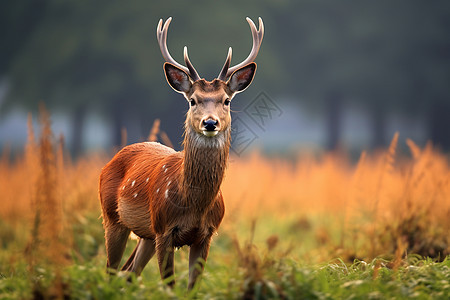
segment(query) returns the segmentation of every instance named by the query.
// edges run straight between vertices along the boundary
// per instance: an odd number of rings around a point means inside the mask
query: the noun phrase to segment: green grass
[[[114,276],[107,276],[100,260],[96,259],[84,265],[75,264],[64,269],[62,279],[65,294],[74,299],[169,299],[195,296],[199,299],[234,299],[246,296],[256,299],[275,299],[279,298],[300,299],[383,299],[391,298],[402,299],[447,299],[450,292],[450,260],[448,259],[440,263],[417,259],[414,263],[394,270],[382,266],[378,271],[378,276],[374,278],[375,261],[370,263],[359,262],[349,265],[339,262],[332,262],[327,264],[314,266],[305,266],[298,262],[288,259],[278,262],[272,268],[264,270],[263,276],[257,281],[253,281],[254,278],[244,276],[245,271],[235,264],[229,266],[223,262],[215,262],[208,267],[199,287],[194,293],[188,294],[185,289],[187,282],[186,269],[181,267],[177,275],[177,285],[173,291],[169,289],[158,279],[156,265],[151,264],[143,276],[129,283],[125,274]],[[0,299],[28,299],[33,295],[33,287],[40,289],[39,293],[46,296],[51,289],[51,283],[56,276],[48,270],[40,269],[36,271],[36,277],[31,280],[24,274],[4,275],[0,281]]]
[[[160,279],[155,258],[150,261],[140,278],[135,278],[130,284],[127,274],[119,273],[115,276],[108,276],[105,271],[106,258],[103,243],[103,230],[97,214],[86,217],[79,217],[73,228],[73,247],[69,264],[60,268],[41,262],[31,268],[26,262],[23,245],[23,238],[16,240],[4,240],[0,249],[0,299],[45,299],[59,297],[69,299],[172,299],[182,298],[211,299],[366,299],[447,299],[450,294],[450,257],[439,262],[411,255],[396,264],[381,258],[368,262],[358,261],[347,263],[339,259],[320,264],[308,262],[302,259],[304,250],[297,252],[290,247],[292,241],[280,241],[270,251],[263,241],[275,228],[288,236],[282,227],[276,227],[273,221],[264,222],[260,219],[252,235],[252,226],[247,226],[235,237],[228,232],[221,232],[214,240],[204,275],[199,286],[191,293],[186,292],[188,277],[188,248],[182,248],[176,252],[175,272],[176,286],[173,290],[167,288]],[[125,257],[129,254],[136,242],[130,240]]]
[[[431,146],[421,149],[409,141],[413,159],[395,162],[395,152],[398,139],[396,134],[387,152],[370,157],[363,154],[356,168],[349,165],[345,157],[325,155],[323,160],[313,161],[307,156],[293,170],[290,161],[269,160],[257,155],[249,160],[232,162],[222,187],[227,197],[227,212],[218,235],[214,239],[202,281],[191,292],[187,292],[188,272],[188,248],[181,248],[175,254],[175,289],[170,289],[161,281],[155,259],[151,260],[140,278],[129,279],[130,274],[119,273],[109,277],[105,270],[106,258],[97,189],[98,172],[108,159],[91,155],[75,163],[65,161],[61,145],[53,148],[49,119],[43,113],[40,145],[36,145],[31,125],[28,144],[23,158],[12,164],[0,158],[0,299],[258,299],[448,299],[450,292],[450,255],[449,241],[450,222],[448,158],[433,150]],[[132,239],[128,244],[123,262],[127,259],[136,244]]]

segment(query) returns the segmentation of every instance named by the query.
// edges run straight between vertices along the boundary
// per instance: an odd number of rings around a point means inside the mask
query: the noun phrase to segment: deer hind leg
[[[124,252],[128,238],[130,233],[129,229],[119,224],[107,224],[105,227],[106,253],[107,252],[107,269],[113,269],[117,270]]]
[[[152,258],[155,253],[155,239],[148,239],[140,238],[137,245],[133,252],[123,267],[122,266],[122,271],[129,271],[134,272],[138,276],[140,275],[143,269],[151,258]]]
[[[123,266],[121,270],[122,271],[129,271],[136,255],[137,250],[141,241],[141,239],[139,239],[137,244],[132,253],[126,262]]]

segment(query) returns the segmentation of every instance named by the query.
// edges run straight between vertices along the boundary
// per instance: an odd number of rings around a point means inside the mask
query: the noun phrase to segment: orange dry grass
[[[15,225],[23,224],[27,220],[33,220],[36,210],[36,201],[44,192],[53,193],[50,205],[55,206],[45,207],[51,211],[45,213],[59,214],[58,210],[62,210],[62,221],[69,220],[76,216],[95,211],[100,215],[100,206],[97,198],[98,178],[102,167],[106,159],[97,155],[93,155],[82,158],[74,163],[68,157],[64,157],[60,146],[51,137],[53,145],[47,145],[47,155],[52,155],[51,161],[47,156],[41,157],[42,145],[34,141],[33,135],[30,131],[30,138],[24,155],[12,163],[4,159],[0,164],[0,188],[1,192],[0,219],[10,224]],[[51,168],[50,173],[53,177],[52,182],[52,191],[44,190],[38,191],[38,189],[44,187],[42,175],[42,164],[49,164]]]
[[[374,155],[363,153],[357,165],[352,165],[344,155],[326,154],[319,158],[301,154],[295,162],[284,159],[268,159],[255,151],[245,158],[231,157],[225,180],[222,187],[226,205],[226,216],[220,231],[231,235],[258,218],[257,230],[265,225],[266,216],[277,224],[286,223],[291,230],[311,230],[316,239],[315,247],[321,247],[329,252],[324,260],[341,255],[348,260],[355,257],[366,258],[407,251],[432,256],[450,254],[450,171],[448,159],[429,145],[422,150],[410,140],[408,144],[413,158],[405,158],[396,154],[398,137],[395,136],[388,150]],[[36,142],[30,129],[30,139],[24,155],[11,164],[6,160],[0,161],[0,224],[23,228],[27,237],[32,230],[38,206],[44,211],[42,217],[53,218],[49,226],[57,229],[57,235],[47,235],[51,239],[59,239],[62,231],[82,216],[94,213],[100,215],[99,202],[97,198],[98,176],[102,167],[108,161],[107,157],[91,155],[74,162],[67,159],[49,132],[47,137],[53,144],[47,146],[47,156],[42,156],[43,145]],[[271,238],[282,241],[286,239],[283,233],[272,232]],[[157,127],[151,134],[152,139],[157,139],[158,131]],[[52,177],[50,181],[43,181],[42,174]],[[46,164],[50,167],[45,174],[42,170]],[[71,247],[70,239],[65,241],[66,247]]]
[[[96,183],[102,163],[93,157],[81,160],[75,164],[64,158],[62,143],[62,138],[58,143],[53,136],[48,115],[42,107],[41,116],[41,137],[35,139],[30,116],[29,121],[29,138],[24,155],[11,164],[7,159],[3,159],[0,164],[0,202],[0,239],[10,252],[10,268],[14,271],[14,261],[26,260],[28,275],[33,276],[40,265],[52,265],[56,271],[51,293],[57,298],[63,298],[64,289],[61,277],[60,268],[69,262],[69,258],[73,248],[73,241],[72,228],[77,219],[91,211],[99,211]],[[32,288],[39,294],[41,287],[37,285]]]
[[[434,257],[450,254],[450,171],[447,157],[434,150],[430,144],[423,150],[408,139],[407,143],[412,153],[412,158],[397,157],[396,152],[398,137],[396,133],[388,150],[371,156],[363,152],[356,167],[352,166],[344,156],[328,154],[319,159],[315,159],[309,156],[300,156],[296,163],[283,160],[269,160],[254,152],[246,159],[232,158],[223,187],[223,191],[227,206],[227,211],[225,223],[236,224],[236,220],[269,216],[282,220],[311,220],[318,216],[326,219],[325,225],[329,228],[318,227],[316,231],[318,242],[328,242],[328,235],[339,234],[340,242],[335,244],[334,253],[341,253],[344,247],[349,258],[354,257],[372,258],[382,254],[393,254],[401,244],[407,251]]]
[[[310,156],[300,156],[297,162],[277,159],[266,159],[256,151],[247,158],[240,159],[236,158],[231,159],[223,186],[223,191],[226,198],[227,209],[232,215],[237,214],[243,217],[256,217],[267,214],[283,217],[295,215],[300,216],[312,213],[325,212],[341,212],[345,207],[345,203],[348,197],[347,193],[351,176],[351,166],[334,155],[325,155],[319,162]]]

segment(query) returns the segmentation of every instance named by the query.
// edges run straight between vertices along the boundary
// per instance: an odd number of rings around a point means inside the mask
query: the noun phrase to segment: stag
[[[102,170],[99,182],[99,191],[105,234],[108,270],[117,270],[124,252],[131,231],[139,237],[137,245],[121,270],[133,272],[138,276],[151,258],[156,252],[161,277],[170,286],[174,286],[174,249],[186,245],[190,247],[189,258],[189,277],[188,288],[192,290],[198,276],[202,273],[208,254],[212,236],[218,229],[225,212],[223,197],[220,189],[227,163],[231,139],[231,126],[230,103],[236,94],[245,90],[252,83],[257,65],[253,62],[257,55],[263,38],[264,30],[262,19],[259,17],[259,30],[251,19],[247,18],[253,37],[253,45],[250,55],[241,63],[230,68],[232,50],[230,46],[225,63],[217,78],[211,81],[200,78],[188,56],[187,47],[184,48],[184,59],[186,66],[181,65],[172,58],[166,44],[168,28],[172,19],[168,18],[164,24],[160,19],[157,29],[157,39],[165,62],[163,68],[168,84],[176,91],[185,97],[189,105],[184,128],[184,150],[179,152],[156,142],[144,142],[127,146],[117,153],[113,158]]]

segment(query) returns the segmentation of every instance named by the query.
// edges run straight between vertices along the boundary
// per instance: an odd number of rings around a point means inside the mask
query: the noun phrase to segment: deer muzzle
[[[216,136],[218,132],[217,128],[218,122],[217,120],[209,119],[205,120],[203,120],[202,123],[203,129],[202,127],[202,132],[205,136],[210,137]]]

